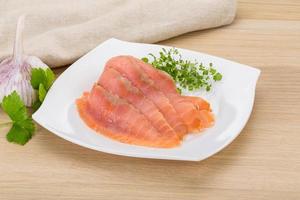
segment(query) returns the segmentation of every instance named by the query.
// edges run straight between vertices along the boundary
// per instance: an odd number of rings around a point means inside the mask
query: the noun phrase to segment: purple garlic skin
[[[23,55],[22,34],[24,26],[24,20],[25,16],[21,16],[18,20],[14,48],[13,55],[3,60],[0,64],[0,104],[2,101],[4,96],[11,94],[15,90],[20,96],[26,106],[30,107],[36,99],[37,94],[32,87],[30,82],[31,78],[31,68],[47,68],[49,67],[38,58],[39,57]]]
[[[30,82],[31,78],[31,69],[36,67],[41,68],[48,68],[39,58],[32,56],[23,56],[17,64],[12,57],[7,58],[3,60],[0,64],[0,102],[2,102],[3,97],[10,94],[15,90],[19,94],[23,101],[26,106],[30,107],[36,99],[36,92],[32,87]]]

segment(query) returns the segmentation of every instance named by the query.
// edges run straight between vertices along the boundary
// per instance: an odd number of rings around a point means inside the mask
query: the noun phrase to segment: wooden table
[[[191,33],[162,42],[164,44],[205,52],[260,68],[262,72],[257,88],[254,110],[248,123],[238,138],[224,150],[208,159],[201,162],[189,162],[143,159],[123,157],[94,151],[73,144],[60,138],[40,127],[35,137],[24,147],[8,143],[5,138],[6,129],[0,128],[0,199],[40,200],[51,199],[151,199],[290,199],[300,199],[300,20],[300,0],[240,0],[238,7],[238,13],[235,21],[232,25],[221,28]]]

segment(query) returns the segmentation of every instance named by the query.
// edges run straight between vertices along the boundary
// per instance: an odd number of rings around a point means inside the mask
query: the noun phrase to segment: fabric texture
[[[0,61],[4,58],[12,54],[15,31],[18,17],[24,14],[26,14],[23,45],[25,54],[38,56],[40,58],[51,67],[63,66],[70,64],[105,40],[112,37],[129,41],[152,43],[160,41],[182,34],[193,31],[216,27],[229,24],[233,21],[236,10],[236,0],[163,0],[108,0],[104,1],[88,0],[0,0]]]

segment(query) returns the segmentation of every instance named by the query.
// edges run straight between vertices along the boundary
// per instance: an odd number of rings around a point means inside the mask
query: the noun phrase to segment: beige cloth
[[[13,0],[0,0],[0,60],[12,53],[13,43],[17,19],[21,14],[26,14],[24,34],[24,50],[27,55],[35,55],[39,57],[51,67],[61,66],[70,64],[106,39],[113,37],[124,40],[151,43],[157,42],[163,40],[188,32],[225,25],[230,23],[234,20],[236,5],[235,0],[104,0]]]

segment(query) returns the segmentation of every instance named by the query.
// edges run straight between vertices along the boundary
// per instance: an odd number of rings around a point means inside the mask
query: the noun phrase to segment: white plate
[[[200,95],[205,98],[211,103],[216,119],[215,125],[211,128],[204,131],[199,134],[194,134],[185,139],[182,145],[176,148],[169,149],[151,148],[124,144],[110,139],[89,129],[80,118],[78,114],[74,103],[77,98],[81,96],[84,91],[89,91],[102,72],[104,66],[107,60],[112,57],[118,55],[132,55],[140,58],[146,56],[149,52],[156,54],[163,47],[167,49],[171,47],[157,45],[125,42],[115,39],[109,39],[81,58],[68,68],[55,82],[48,93],[44,102],[37,112],[32,116],[35,121],[48,130],[65,139],[76,144],[92,149],[109,153],[127,156],[149,158],[181,160],[200,161],[218,152],[226,146],[237,137],[248,120],[251,113],[254,101],[256,84],[260,71],[254,68],[213,56],[183,49],[179,49],[184,58],[201,61],[205,64],[213,63],[216,69],[220,71],[223,75],[222,81],[216,84],[212,92],[208,93],[201,91],[191,94],[194,95]]]

